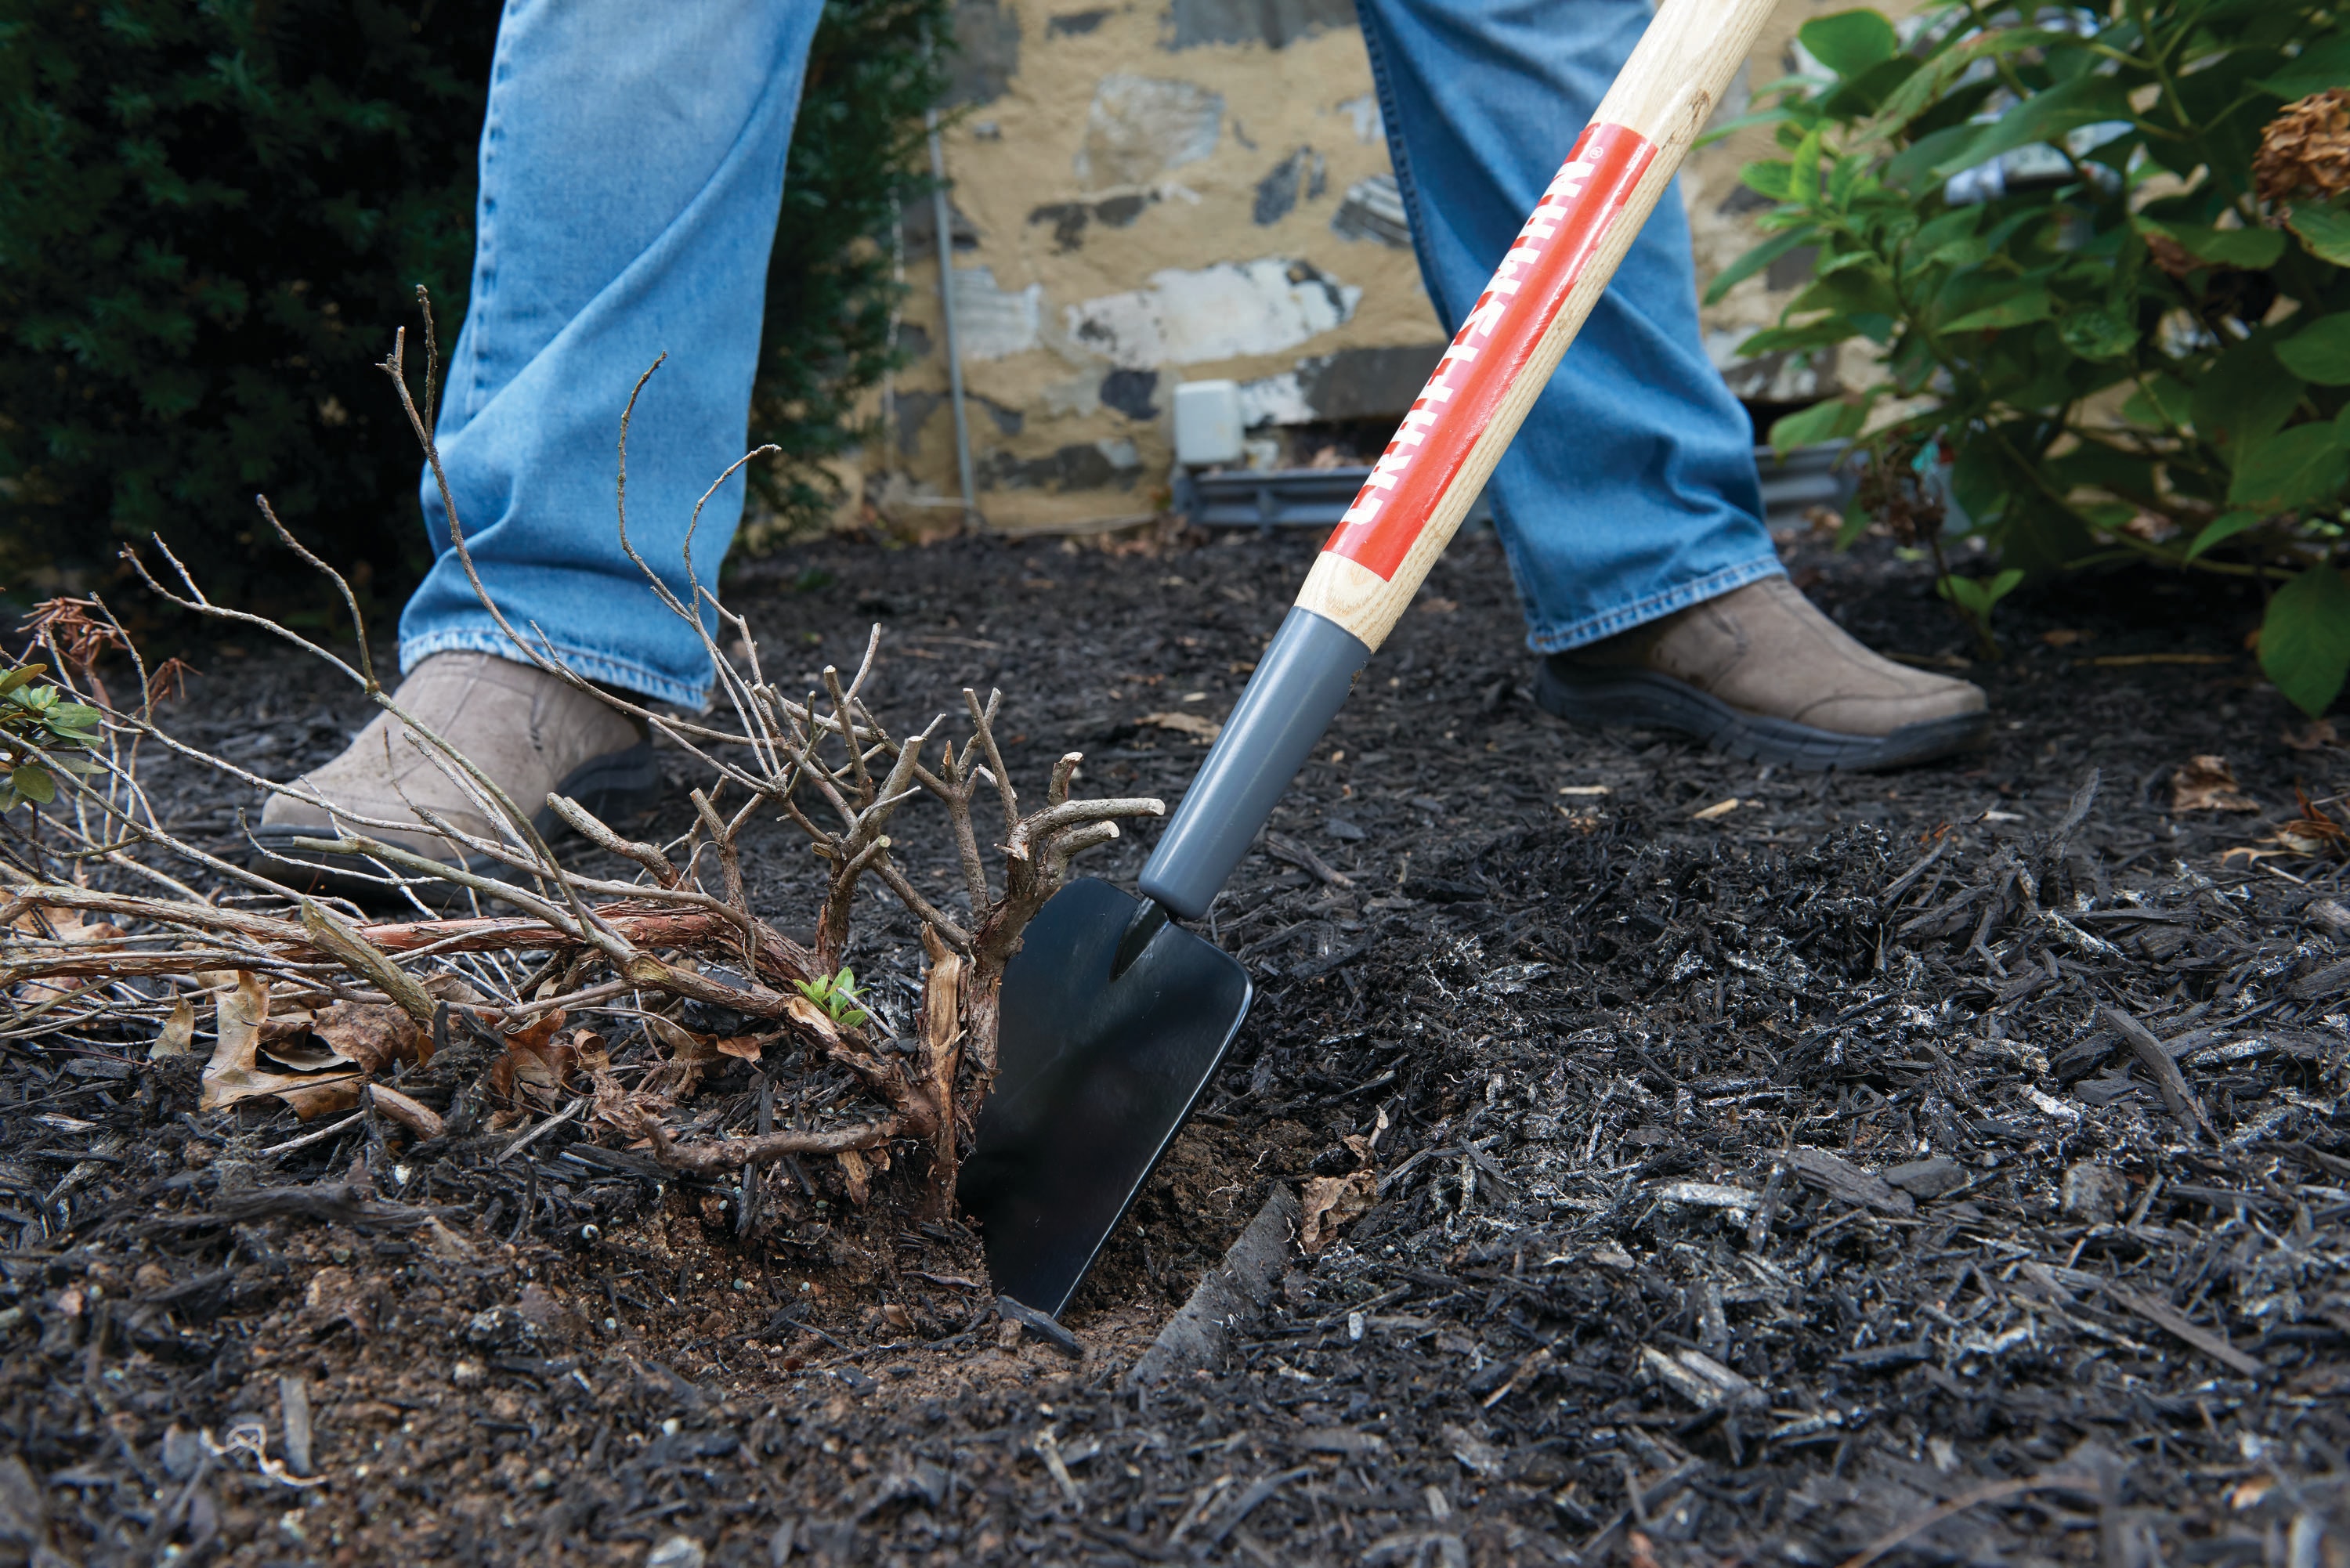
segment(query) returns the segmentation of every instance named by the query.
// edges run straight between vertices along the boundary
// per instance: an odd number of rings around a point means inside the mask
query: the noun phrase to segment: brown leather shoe
[[[625,821],[657,802],[661,776],[646,732],[637,721],[534,666],[478,653],[447,652],[428,657],[403,679],[393,697],[402,709],[463,754],[532,817],[542,836],[554,837],[562,825],[546,803],[549,793],[562,794],[606,821]],[[460,857],[455,846],[416,819],[413,807],[426,807],[465,832],[494,840],[503,837],[478,806],[447,777],[391,713],[379,712],[347,750],[300,780],[337,806],[364,816],[419,823],[412,832],[353,826],[351,830],[453,865]],[[264,851],[293,856],[292,838],[338,836],[333,814],[306,801],[274,794],[265,805],[255,836]],[[304,871],[265,852],[255,857],[253,868],[284,884],[308,879],[319,886],[342,886],[331,877],[307,877]],[[486,857],[467,857],[479,871],[493,868]],[[373,867],[354,863],[353,871],[372,872]]]
[[[1733,756],[1809,770],[1877,770],[1939,758],[1980,742],[1991,726],[1984,692],[1971,683],[1913,670],[1876,655],[1835,626],[1782,576],[1770,576],[1594,644],[1546,658],[1536,694],[1542,707],[1576,725],[1665,728],[1689,733]]]

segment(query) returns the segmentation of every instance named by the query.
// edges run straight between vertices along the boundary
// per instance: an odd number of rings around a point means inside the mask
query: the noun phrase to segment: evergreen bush
[[[119,543],[157,532],[205,564],[208,582],[244,594],[303,577],[258,524],[252,496],[264,491],[304,541],[387,595],[400,593],[427,560],[415,505],[418,456],[375,363],[426,284],[447,322],[460,317],[470,264],[477,142],[500,5],[485,0],[0,0],[0,587],[23,591],[47,566],[105,576]],[[834,0],[819,27],[774,260],[753,436],[785,447],[755,481],[785,522],[808,520],[835,498],[820,460],[862,437],[851,410],[886,367],[896,285],[883,237],[899,193],[918,190],[922,110],[941,91],[944,0]]]

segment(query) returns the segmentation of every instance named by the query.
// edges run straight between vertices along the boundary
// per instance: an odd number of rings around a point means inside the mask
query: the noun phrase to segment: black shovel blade
[[[975,1128],[975,1148],[962,1170],[958,1194],[965,1210],[983,1221],[987,1262],[996,1290],[1032,1308],[1057,1316],[1201,1094],[1245,1016],[1253,993],[1246,971],[1232,957],[1178,925],[1163,924],[1122,972],[1112,975],[1120,939],[1145,905],[1102,880],[1087,878],[1066,884],[1032,920],[1002,982],[997,1077]]]

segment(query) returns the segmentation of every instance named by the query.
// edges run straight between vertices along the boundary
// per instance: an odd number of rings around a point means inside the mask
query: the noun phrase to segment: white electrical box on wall
[[[1174,446],[1178,462],[1190,468],[1235,462],[1243,456],[1243,429],[1238,384],[1229,379],[1185,382],[1175,387],[1173,403]]]

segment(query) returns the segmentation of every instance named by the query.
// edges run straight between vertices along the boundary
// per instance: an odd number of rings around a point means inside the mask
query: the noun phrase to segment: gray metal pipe
[[[966,525],[985,526],[976,505],[974,473],[960,357],[953,289],[951,213],[945,186],[945,169],[936,109],[926,110],[929,156],[933,178],[932,203],[936,234],[944,343],[960,485]]]

